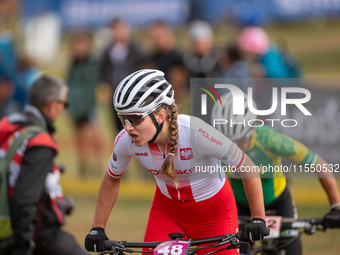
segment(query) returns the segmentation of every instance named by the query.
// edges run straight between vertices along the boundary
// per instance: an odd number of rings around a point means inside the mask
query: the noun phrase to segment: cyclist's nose
[[[127,121],[125,121],[124,129],[127,131],[133,130],[135,128]]]

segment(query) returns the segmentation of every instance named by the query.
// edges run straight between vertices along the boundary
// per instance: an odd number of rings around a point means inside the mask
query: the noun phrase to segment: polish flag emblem
[[[180,149],[180,154],[181,160],[189,160],[193,158],[193,156],[192,149],[190,148],[182,148],[184,149]]]

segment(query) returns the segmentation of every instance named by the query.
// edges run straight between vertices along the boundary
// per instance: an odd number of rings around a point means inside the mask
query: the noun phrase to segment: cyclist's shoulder
[[[259,126],[261,125],[257,125],[255,128],[256,135],[256,139],[260,141],[265,140],[269,140],[274,139],[278,132],[273,128],[269,126],[265,125]]]
[[[259,132],[271,132],[276,131],[274,128],[267,125],[256,125],[255,128],[256,131]]]
[[[190,126],[190,122],[193,117],[189,115],[185,114],[179,114],[177,118],[178,125],[185,126]]]
[[[189,115],[184,114],[180,114],[179,116],[178,114],[178,125],[181,126],[185,126],[190,128],[191,129],[195,129],[200,130],[198,129],[207,126],[211,127],[211,125],[210,125],[203,120],[197,117]]]
[[[115,138],[114,145],[114,149],[118,143],[121,144],[125,144],[128,138],[129,140],[130,138],[128,134],[125,130],[126,129],[122,129],[117,135]],[[124,141],[120,143],[119,142],[119,141]]]
[[[262,146],[266,147],[270,147],[274,144],[279,143],[281,143],[283,135],[282,133],[276,130],[272,127],[265,125],[261,125],[263,126],[256,126],[255,129],[256,135],[256,139]]]
[[[296,141],[288,136],[280,132],[269,126],[267,126],[263,125],[263,126],[256,128],[256,136],[257,134],[256,140],[261,144],[264,149],[269,151],[277,155],[291,155],[296,153]]]
[[[178,125],[181,133],[181,131],[187,132],[184,130],[191,131],[197,130],[201,127],[205,125],[207,125],[204,121],[197,117],[184,114],[179,114],[177,120]]]

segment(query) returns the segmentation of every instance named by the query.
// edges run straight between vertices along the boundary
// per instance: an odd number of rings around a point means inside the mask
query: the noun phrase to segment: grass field
[[[94,214],[97,194],[101,180],[101,176],[104,172],[112,151],[113,141],[116,131],[110,122],[107,105],[100,105],[98,112],[103,148],[102,167],[95,176],[87,178],[80,178],[77,171],[78,165],[74,144],[73,129],[66,114],[63,115],[57,123],[57,131],[56,139],[60,145],[60,153],[56,162],[66,165],[66,173],[61,177],[65,195],[72,195],[75,200],[75,209],[73,213],[67,220],[65,229],[73,233],[79,242],[83,244],[84,238],[90,229]],[[291,50],[299,59],[303,67],[306,77],[340,77],[340,21],[335,21],[319,20],[319,21],[297,24],[273,25],[268,28],[270,36],[274,39],[280,39],[283,34]],[[124,178],[119,198],[107,225],[107,234],[112,239],[119,240],[142,241],[155,187],[155,183],[151,181],[142,182],[143,175],[139,165],[133,161],[128,170],[128,178]],[[327,198],[316,179],[295,179],[290,181],[291,191],[296,202],[300,217],[322,217],[328,210]],[[333,254],[339,254],[340,246],[338,239],[340,235],[340,230],[328,230],[324,233],[318,232],[311,236],[303,235],[304,254],[314,255]],[[220,41],[226,40],[223,36]],[[56,65],[62,66],[63,62]]]

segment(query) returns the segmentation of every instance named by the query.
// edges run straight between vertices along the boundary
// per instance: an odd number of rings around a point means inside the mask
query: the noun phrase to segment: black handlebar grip
[[[264,228],[263,231],[263,235],[265,236],[269,236],[270,234],[270,229],[268,228]],[[240,231],[236,233],[236,238],[240,240],[242,239],[242,231]]]
[[[324,223],[324,219],[322,218],[312,218],[310,221],[311,224],[316,225],[323,225]]]
[[[104,247],[105,250],[111,250],[112,248],[112,241],[108,240],[105,240]]]

